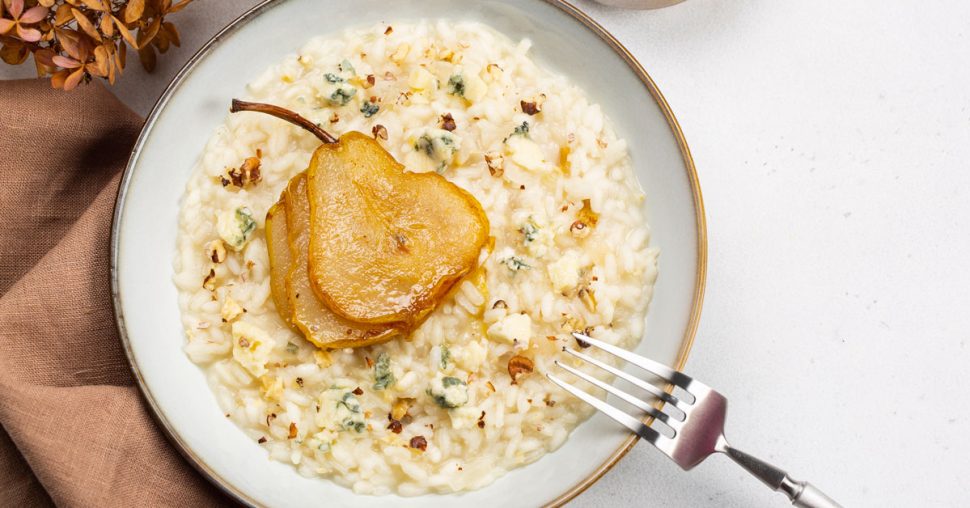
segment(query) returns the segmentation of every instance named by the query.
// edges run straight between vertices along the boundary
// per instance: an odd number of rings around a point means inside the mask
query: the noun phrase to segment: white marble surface
[[[910,1],[692,0],[660,11],[630,12],[579,2],[637,56],[661,87],[682,125],[695,157],[707,205],[710,245],[708,290],[702,323],[687,370],[721,390],[731,401],[728,435],[736,445],[787,468],[797,477],[811,480],[847,506],[959,506],[970,500],[970,374],[970,153],[970,4],[963,0]],[[640,443],[617,467],[573,503],[577,506],[782,506],[786,503],[721,456],[686,474],[649,447]],[[147,76],[134,66],[115,89],[138,113],[146,114],[171,75],[212,34],[255,1],[232,2],[198,2],[177,16],[185,45],[162,59],[155,75]],[[0,78],[30,75],[28,68],[3,67]]]

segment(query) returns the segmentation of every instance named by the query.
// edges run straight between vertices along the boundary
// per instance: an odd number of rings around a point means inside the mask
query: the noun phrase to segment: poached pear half
[[[310,342],[322,348],[362,347],[386,341],[403,333],[399,327],[384,325],[369,325],[350,321],[334,313],[319,300],[310,286],[307,267],[307,249],[309,237],[309,204],[306,196],[305,173],[300,173],[290,181],[280,200],[284,208],[274,211],[272,224],[267,226],[271,277],[282,273],[278,266],[287,261],[286,273],[283,279],[286,303],[278,308],[282,314],[284,307],[289,309],[289,321],[299,329]],[[284,220],[286,236],[280,241],[278,221]],[[271,281],[271,287],[276,287],[275,281]],[[275,301],[277,293],[273,291]]]
[[[453,286],[477,266],[480,252],[489,240],[489,222],[479,202],[470,194],[437,173],[409,173],[375,140],[359,132],[347,132],[338,140],[312,122],[291,111],[273,105],[233,100],[230,112],[251,111],[270,114],[306,129],[324,142],[314,153],[308,170],[292,179],[277,204],[269,210],[266,227],[273,298],[283,318],[300,329],[312,343],[325,348],[360,347],[388,340],[411,331],[439,304]]]
[[[476,267],[480,253],[489,236],[489,223],[482,207],[473,196],[437,173],[409,173],[375,139],[358,132],[347,132],[335,143],[322,145],[315,151],[307,171],[307,185],[310,208],[309,276],[314,289],[331,310],[351,320],[368,323],[416,323],[423,319],[461,278]]]

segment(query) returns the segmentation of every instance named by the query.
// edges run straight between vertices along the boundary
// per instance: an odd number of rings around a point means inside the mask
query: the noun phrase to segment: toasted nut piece
[[[243,171],[244,183],[254,185],[261,180],[261,174],[260,170],[261,162],[260,158],[256,157],[250,157],[245,160],[240,168]]]
[[[389,25],[385,31],[384,34],[387,35],[391,35],[393,32],[393,27]]]
[[[230,168],[227,172],[228,179],[224,177],[222,179],[223,186],[227,186],[230,184],[238,188],[244,188],[248,186],[257,184],[261,179],[261,175],[260,168],[261,162],[258,157],[248,157],[239,168]]]
[[[210,291],[214,291],[216,288],[216,282],[215,280],[216,276],[214,268],[210,268],[210,270],[206,277],[205,277],[203,282],[202,287]]]
[[[534,369],[534,364],[532,360],[523,356],[518,355],[511,357],[508,363],[508,371],[512,379],[512,384],[516,384],[518,377],[532,373]]]
[[[580,300],[588,310],[592,312],[596,312],[596,305],[597,307],[595,296],[593,290],[587,286],[585,286],[580,288],[578,292],[578,296]]]
[[[422,436],[415,436],[410,439],[409,446],[413,449],[417,449],[423,451],[427,450],[427,443],[426,439]]]
[[[333,112],[329,119],[330,124],[336,123],[340,121],[340,118],[337,112]]]
[[[542,105],[545,101],[546,97],[545,94],[540,94],[527,101],[525,100],[520,100],[520,105],[523,112],[531,116],[534,116],[542,111]]]
[[[570,227],[570,232],[574,237],[579,238],[584,238],[589,236],[591,229],[586,223],[581,220],[576,220]]]
[[[410,408],[411,400],[403,398],[397,400],[392,406],[391,415],[392,419],[397,420],[401,420],[407,415]]]
[[[297,427],[295,423],[296,422],[291,422],[289,426],[288,439],[293,439],[297,437],[298,431]]]
[[[372,129],[372,133],[375,139],[388,140],[388,132],[385,126],[380,124],[376,124]]]
[[[365,81],[363,81],[361,85],[363,89],[368,89],[373,87],[376,83],[376,79],[374,75],[373,74],[369,74],[368,76],[367,74]]]
[[[440,117],[439,126],[442,129],[450,132],[455,130],[457,126],[453,117],[451,113],[446,113]]]
[[[227,296],[221,310],[221,317],[223,322],[227,323],[231,322],[247,311],[229,296]]]
[[[227,252],[224,244],[221,239],[217,239],[210,242],[206,245],[205,252],[206,257],[216,264],[222,263],[226,258]]]
[[[491,176],[500,177],[504,174],[504,156],[499,152],[490,152],[483,155]]]
[[[492,309],[500,309],[498,308],[506,309],[508,308],[508,304],[503,300],[500,299],[495,301],[492,307]]]

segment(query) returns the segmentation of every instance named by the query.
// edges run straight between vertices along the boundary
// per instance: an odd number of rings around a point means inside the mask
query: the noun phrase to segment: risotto
[[[361,493],[413,495],[476,489],[560,446],[592,410],[544,378],[556,359],[573,363],[562,347],[582,347],[568,334],[576,330],[624,347],[633,347],[642,335],[657,268],[643,212],[643,195],[634,177],[626,143],[618,137],[599,106],[565,78],[542,68],[529,57],[529,40],[515,43],[480,23],[430,21],[408,24],[384,24],[312,41],[260,75],[246,88],[246,98],[290,108],[334,134],[356,131],[372,136],[411,172],[435,171],[477,198],[489,219],[493,241],[481,254],[479,268],[463,280],[409,337],[363,348],[323,350],[308,342],[279,316],[272,300],[264,218],[291,177],[306,169],[319,140],[280,119],[249,113],[232,115],[213,133],[191,176],[181,203],[175,270],[188,357],[203,369],[222,412],[273,459],[291,464],[304,476],[327,478]]]

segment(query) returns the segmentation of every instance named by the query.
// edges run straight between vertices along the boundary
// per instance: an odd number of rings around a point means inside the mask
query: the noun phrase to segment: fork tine
[[[615,395],[626,402],[640,409],[655,418],[663,422],[668,422],[669,415],[661,412],[647,403],[623,391],[569,366],[564,364],[557,360],[555,364],[576,376],[606,391]]]
[[[637,419],[582,390],[576,388],[555,376],[546,372],[546,377],[551,381],[575,396],[581,399],[619,423],[650,443],[655,443],[663,437],[659,432],[647,426]]]
[[[690,377],[676,371],[660,363],[622,349],[577,332],[571,333],[576,339],[594,346],[652,373],[667,381],[684,388],[691,381]]]
[[[649,383],[598,360],[580,352],[570,348],[562,349],[569,354],[609,372],[614,375],[621,378],[642,389],[649,392],[660,399],[673,405],[677,405],[679,401],[676,397]]]

